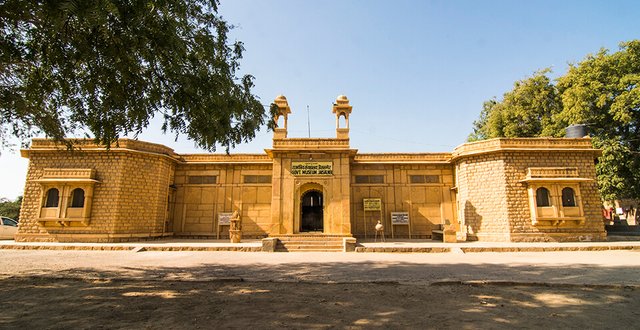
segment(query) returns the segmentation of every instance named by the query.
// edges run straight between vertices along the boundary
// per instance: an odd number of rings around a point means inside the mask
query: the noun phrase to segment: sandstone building
[[[372,238],[377,220],[385,224],[387,236],[399,238],[431,238],[433,230],[444,227],[447,239],[503,241],[559,241],[602,240],[606,236],[601,219],[601,203],[595,180],[594,161],[601,151],[592,148],[590,139],[544,138],[496,139],[464,144],[447,153],[360,153],[349,144],[349,119],[352,109],[346,96],[338,96],[332,110],[336,117],[336,138],[288,138],[287,118],[291,111],[284,95],[275,99],[279,109],[272,147],[263,154],[178,154],[168,147],[124,138],[108,150],[87,140],[76,140],[77,150],[69,151],[48,139],[34,139],[30,148],[21,153],[30,159],[17,241],[112,242],[166,237],[228,237],[228,215],[237,210],[241,216],[243,236],[255,238],[315,234],[342,237]]]

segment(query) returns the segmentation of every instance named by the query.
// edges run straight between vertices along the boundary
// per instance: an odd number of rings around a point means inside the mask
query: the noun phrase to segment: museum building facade
[[[288,138],[286,122],[291,111],[285,96],[278,96],[274,101],[278,108],[272,148],[261,154],[178,154],[166,146],[123,138],[108,150],[90,140],[74,140],[75,150],[69,150],[49,139],[34,139],[30,148],[21,151],[30,160],[16,241],[117,242],[168,237],[228,238],[230,214],[237,211],[240,216],[243,238],[254,238],[303,235],[373,238],[378,220],[384,225],[387,237],[425,239],[442,229],[452,240],[523,241],[562,241],[603,240],[606,236],[601,218],[601,202],[595,179],[595,161],[600,154],[588,138],[501,138],[462,144],[451,152],[437,153],[360,153],[349,144],[349,118],[352,108],[347,97],[340,95],[331,109],[336,117],[336,138]]]

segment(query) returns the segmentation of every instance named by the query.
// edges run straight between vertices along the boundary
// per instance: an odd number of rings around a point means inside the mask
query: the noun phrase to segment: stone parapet
[[[273,139],[273,149],[298,150],[307,150],[320,149],[324,150],[331,149],[349,149],[349,139],[321,138],[288,138],[284,139]]]
[[[544,137],[542,138],[498,138],[467,143],[461,145],[455,148],[452,154],[453,160],[474,155],[494,152],[507,151],[562,151],[585,152],[589,152],[596,156],[601,155],[601,150],[593,148],[590,138],[554,138]]]
[[[124,138],[120,138],[117,142],[110,145],[108,149],[116,151],[127,150],[165,155],[176,158],[177,154],[170,148],[163,145],[159,144]],[[32,140],[30,148],[21,150],[22,157],[28,157],[29,153],[41,151],[60,150],[68,150],[67,145],[50,139],[36,138]],[[102,151],[107,150],[104,145],[98,144],[92,139],[67,139],[68,142],[71,143],[73,147],[73,151]]]
[[[371,153],[369,154],[356,154],[353,161],[355,164],[362,163],[390,164],[397,163],[404,163],[427,164],[433,163],[440,164],[450,164],[452,157],[452,153]]]
[[[257,163],[263,164],[261,163],[271,164],[272,160],[265,154],[181,154],[180,157],[181,161],[190,164],[200,164],[204,163],[219,164],[238,163],[242,164]]]

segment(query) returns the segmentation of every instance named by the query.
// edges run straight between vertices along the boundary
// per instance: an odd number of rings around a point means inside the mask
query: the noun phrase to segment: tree
[[[505,93],[501,101],[494,99],[484,102],[483,107],[479,120],[474,122],[473,132],[469,137],[469,141],[500,137],[521,137],[552,136],[557,135],[552,118],[562,109],[558,91],[546,74],[550,72],[549,68],[537,72],[531,77],[515,82],[513,90]]]
[[[218,144],[228,149],[241,142],[252,139],[265,118],[265,109],[251,92],[254,78],[250,75],[235,77],[244,48],[241,42],[228,42],[227,34],[232,27],[218,15],[218,0],[156,0],[146,1],[100,0],[75,1],[69,0],[7,0],[0,3],[0,141],[5,145],[12,134],[23,140],[39,132],[63,142],[66,136],[80,132],[92,134],[96,141],[108,146],[120,136],[140,133],[154,116],[159,115],[164,119],[163,131],[186,135],[204,149],[215,150]]]
[[[479,119],[473,122],[473,132],[469,135],[468,140],[469,142],[487,139],[491,138],[492,134],[490,131],[489,118],[492,114],[497,119],[502,117],[493,114],[494,107],[499,103],[495,98],[490,100],[483,103],[483,108],[480,114]],[[500,123],[494,123],[497,128],[501,128],[503,125]]]
[[[627,198],[638,198],[640,194],[640,39],[622,43],[619,51],[611,54],[605,49],[594,55],[589,55],[581,62],[570,65],[568,72],[557,80],[557,85],[552,84],[546,74],[548,70],[539,71],[532,77],[515,83],[513,90],[505,93],[502,101],[493,100],[485,102],[479,120],[475,121],[473,131],[468,140],[507,137],[563,136],[564,128],[572,124],[587,124],[594,147],[602,149],[603,155],[596,166],[599,187],[603,199],[608,200]]]
[[[22,200],[22,196],[18,196],[14,201],[12,201],[6,198],[0,198],[0,215],[11,218],[15,220],[19,220],[19,216],[21,207]]]
[[[603,198],[610,200],[618,198],[638,198],[640,194],[640,39],[622,43],[619,51],[611,54],[605,49],[600,50],[596,55],[589,55],[580,63],[571,65],[566,75],[558,79],[558,87],[561,91],[564,109],[557,117],[556,121],[570,124],[577,123],[588,124],[595,147],[603,149],[603,156],[596,168]]]

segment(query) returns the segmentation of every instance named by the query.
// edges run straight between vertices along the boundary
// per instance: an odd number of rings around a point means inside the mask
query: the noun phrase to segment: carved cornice
[[[163,145],[125,138],[121,138],[110,146],[109,150],[114,151],[135,151],[168,156],[175,159],[178,155],[170,148]],[[67,146],[50,139],[37,138],[32,139],[31,148],[21,150],[21,154],[26,158],[30,152],[49,151],[68,151]],[[93,139],[67,139],[73,146],[73,150],[82,152],[87,151],[103,151],[107,150],[104,145],[96,144]]]
[[[527,169],[527,172],[524,180],[520,180],[520,182],[527,183],[541,183],[550,182],[561,183],[559,182],[569,183],[593,181],[593,179],[587,178],[580,178],[578,168],[574,167],[532,167]]]
[[[230,163],[266,163],[270,164],[274,161],[265,154],[182,154],[180,156],[182,161],[186,163],[219,163],[223,164]]]
[[[552,177],[563,178],[579,177],[578,169],[575,167],[532,167],[527,169],[527,178],[547,178]]]
[[[280,149],[291,150],[308,150],[331,149],[349,149],[349,139],[321,138],[286,138],[284,139],[273,139],[273,148],[276,150]]]
[[[560,151],[579,152],[590,152],[597,156],[601,156],[601,150],[593,148],[590,138],[496,138],[494,139],[473,142],[463,144],[455,148],[452,155],[454,160],[464,157],[487,153],[503,151],[547,151],[556,152]]]
[[[354,158],[354,163],[446,163],[450,163],[452,157],[451,153],[373,153],[369,154],[357,154]]]
[[[42,178],[45,179],[50,179],[65,178],[72,179],[70,178],[79,179],[95,179],[95,169],[78,169],[56,168],[44,168]]]
[[[62,168],[45,168],[40,179],[32,180],[41,184],[45,187],[51,184],[63,184],[67,183],[72,184],[94,184],[100,182],[95,179],[96,171],[93,169],[84,169]]]

